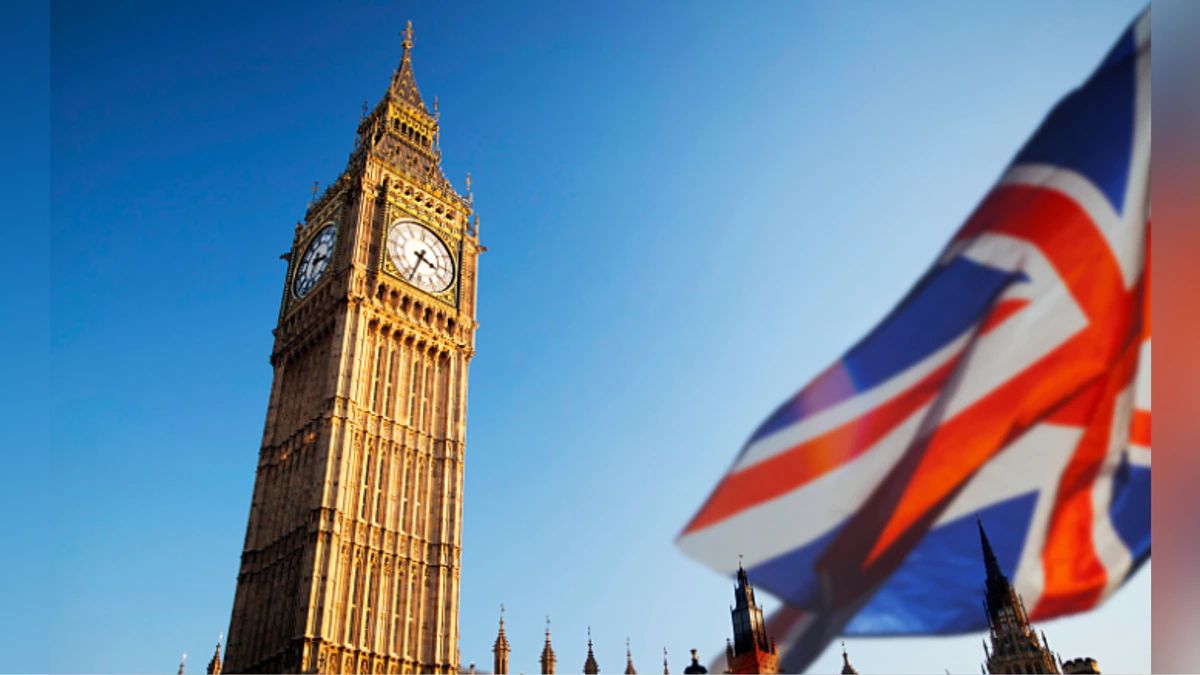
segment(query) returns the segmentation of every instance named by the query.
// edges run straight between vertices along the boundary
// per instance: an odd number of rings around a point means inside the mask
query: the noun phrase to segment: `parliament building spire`
[[[496,675],[507,675],[508,671],[508,662],[510,651],[510,645],[505,633],[504,618],[504,607],[501,605],[498,634],[493,646],[494,661],[493,672]]]
[[[1030,624],[1025,605],[1013,586],[1004,574],[981,522],[977,519],[982,553],[986,573],[985,584],[985,608],[987,615],[991,647],[989,651],[985,641],[986,669],[988,673],[1059,673],[1059,667],[1054,656]]]
[[[541,671],[541,675],[554,675],[556,660],[555,654],[551,644],[550,629],[550,620],[548,616],[546,617],[545,640],[544,647],[540,657]]]

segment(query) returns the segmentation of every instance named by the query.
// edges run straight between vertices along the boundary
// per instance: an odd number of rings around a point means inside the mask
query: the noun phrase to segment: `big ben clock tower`
[[[476,262],[481,248],[470,202],[456,193],[441,172],[437,116],[425,107],[411,69],[412,24],[404,35],[402,60],[382,101],[359,123],[355,149],[344,172],[310,207],[295,232],[271,360],[274,373],[230,627],[225,672],[451,673],[456,672],[464,444],[468,364],[474,352]]]

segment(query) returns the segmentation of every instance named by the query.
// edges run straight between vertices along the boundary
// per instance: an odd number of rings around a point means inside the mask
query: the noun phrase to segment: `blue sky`
[[[55,3],[51,11],[50,300],[50,452],[15,456],[17,475],[51,475],[55,492],[20,484],[16,499],[48,506],[19,525],[33,553],[12,563],[35,581],[5,590],[9,604],[31,608],[0,620],[5,670],[166,672],[186,649],[198,673],[229,618],[271,374],[267,360],[285,269],[281,260],[314,181],[336,179],[350,151],[362,101],[379,99],[397,62],[404,20],[415,22],[415,72],[426,100],[440,98],[444,170],[456,186],[471,171],[486,252],[480,262],[478,354],[471,368],[461,620],[463,662],[489,663],[498,605],[505,602],[514,671],[536,672],[544,615],[551,614],[561,669],[582,665],[589,623],[603,670],[622,668],[627,635],[642,673],[657,669],[665,645],[680,669],[688,647],[717,650],[729,633],[729,582],[679,554],[671,542],[761,418],[869,329],[903,295],[1058,97],[1082,81],[1142,5],[1125,1],[1005,4],[695,3],[423,3]],[[1093,655],[1110,673],[1150,669],[1148,568],[1098,612],[1043,626],[1063,655]],[[863,671],[975,671],[982,656],[978,636],[944,639],[851,641],[853,657]],[[835,671],[840,657],[830,650],[816,668]],[[46,438],[18,439],[36,449]]]

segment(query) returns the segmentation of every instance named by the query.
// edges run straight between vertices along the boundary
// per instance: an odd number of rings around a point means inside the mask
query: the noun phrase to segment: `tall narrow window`
[[[372,518],[373,522],[378,524],[381,519],[382,495],[384,479],[384,461],[385,457],[388,453],[387,449],[381,448],[378,457],[375,476],[375,497]]]
[[[372,588],[372,578],[373,568],[368,562],[366,572],[366,578],[364,588],[364,593],[362,602],[364,610],[363,614],[364,618],[363,641],[369,644],[372,625],[371,621],[373,604],[371,596]]]
[[[369,447],[363,459],[362,474],[362,482],[360,494],[360,500],[359,519],[365,519],[368,500],[371,465],[371,453]]]
[[[346,634],[346,641],[353,642],[356,636],[356,614],[359,585],[358,573],[358,564],[356,563],[351,571],[351,594],[349,600],[349,609],[347,617]]]
[[[400,476],[401,485],[400,492],[400,502],[398,522],[398,527],[401,532],[407,531],[405,518],[406,518],[408,499],[408,482],[407,459],[406,453],[401,455]]]
[[[408,408],[406,418],[406,423],[410,426],[414,426],[414,414],[418,389],[418,377],[420,361],[417,357],[417,353],[414,348],[413,355],[413,360],[410,372],[410,382],[408,404]]]
[[[394,587],[395,586],[392,628],[392,650],[398,652],[400,643],[401,617],[403,616],[402,599],[402,591],[404,579],[407,577],[407,565],[403,573],[398,565],[396,570]]]
[[[383,345],[381,344],[376,346],[375,355],[375,362],[374,373],[371,392],[371,400],[370,407],[372,411],[378,411],[377,407],[379,394],[379,386],[381,378],[382,358]]]
[[[384,384],[383,407],[382,412],[385,417],[391,418],[392,384],[394,369],[394,365],[396,361],[396,353],[389,344],[389,355],[384,377]]]
[[[426,429],[428,401],[431,393],[431,389],[429,385],[430,379],[430,369],[428,363],[426,363],[422,375],[422,393],[420,407],[420,414],[418,422],[418,428],[424,432]]]

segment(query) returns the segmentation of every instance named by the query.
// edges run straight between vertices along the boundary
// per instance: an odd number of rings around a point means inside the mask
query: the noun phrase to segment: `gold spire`
[[[494,661],[493,673],[497,675],[506,675],[508,671],[508,657],[511,650],[505,633],[504,620],[504,605],[501,603],[498,634],[493,647]]]
[[[220,675],[222,670],[221,649],[223,638],[223,633],[218,638],[216,645],[215,652],[207,667],[206,672],[207,675]]]
[[[410,56],[410,52],[413,46],[413,28],[411,20],[406,22],[406,28],[402,33],[403,39],[402,43],[403,53],[403,59],[407,60]]]
[[[411,52],[413,45],[413,33],[411,20],[403,33],[404,37],[402,44],[402,56],[400,64],[396,70],[389,88],[390,96],[401,103],[415,108],[432,120],[420,94],[413,71]]]
[[[587,629],[588,633],[588,645],[587,656],[582,671],[585,675],[598,675],[600,671],[598,663],[594,656],[590,624]]]
[[[493,652],[502,651],[509,651],[509,643],[506,637],[504,621],[504,605],[500,604],[500,614],[498,635],[494,644]]]
[[[550,617],[546,615],[545,642],[543,651],[540,658],[541,670],[542,675],[553,675],[555,672],[555,666],[556,658],[551,644],[550,631]]]
[[[627,636],[626,640],[627,654],[627,661],[624,675],[636,675],[636,671],[632,662],[630,640]]]

